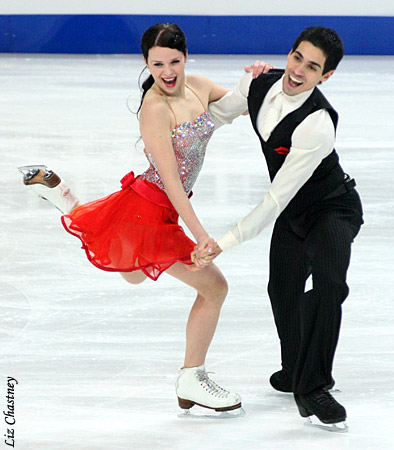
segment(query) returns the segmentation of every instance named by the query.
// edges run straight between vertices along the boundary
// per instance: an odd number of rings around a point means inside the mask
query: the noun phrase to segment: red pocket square
[[[274,149],[278,154],[287,155],[290,151],[291,150],[285,147],[279,147]]]

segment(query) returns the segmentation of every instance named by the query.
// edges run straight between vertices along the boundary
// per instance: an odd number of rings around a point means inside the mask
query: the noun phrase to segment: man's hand
[[[246,66],[244,67],[245,72],[249,73],[253,72],[252,78],[256,78],[262,74],[263,73],[267,73],[267,72],[275,67],[263,61],[258,61],[257,59],[252,65]]]
[[[203,249],[199,249],[197,245],[191,254],[191,258],[194,264],[199,268],[205,267],[211,263],[213,259],[215,259],[222,251],[216,242],[212,248],[208,248],[206,245]]]
[[[198,257],[199,253],[208,254],[213,250],[214,244],[214,240],[208,236],[207,236],[199,240],[193,251],[191,254],[191,258],[197,269],[200,269],[206,266],[207,264]]]

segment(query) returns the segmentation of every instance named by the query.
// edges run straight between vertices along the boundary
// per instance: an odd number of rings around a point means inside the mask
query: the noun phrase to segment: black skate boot
[[[290,393],[292,392],[292,377],[287,371],[283,370],[278,371],[271,375],[270,380],[269,380],[272,387],[276,390],[281,392]],[[333,378],[331,383],[325,386],[325,389],[329,390],[332,389],[335,384],[335,380],[334,382]]]
[[[299,410],[300,415],[303,417],[308,417],[314,415],[324,424],[334,424],[345,421],[346,417],[346,411],[344,407],[336,401],[330,393],[324,388],[318,388],[307,394],[294,394],[294,397]]]
[[[282,369],[282,370],[278,371],[271,375],[271,376],[269,380],[272,387],[276,390],[281,392],[290,393],[292,392],[292,378],[286,371]]]

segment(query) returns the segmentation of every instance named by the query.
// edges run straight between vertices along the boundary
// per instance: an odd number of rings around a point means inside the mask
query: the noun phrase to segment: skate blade
[[[183,412],[177,415],[179,418],[188,419],[233,419],[241,417],[244,417],[246,413],[242,407],[237,409],[228,411],[223,411],[217,412],[213,410],[208,410],[211,412],[206,412],[206,408],[201,408],[201,411],[195,410],[192,412],[188,409],[183,410]]]
[[[35,169],[47,171],[47,166],[43,165],[25,165],[27,166],[22,166],[18,167],[18,170],[24,175],[25,175],[30,172],[30,171]]]
[[[28,166],[24,166],[17,169],[23,174],[23,183],[27,186],[37,186],[38,192],[37,190],[38,195],[44,198],[41,194],[42,189],[40,187],[41,184],[45,193],[47,188],[51,189],[57,186],[61,183],[61,178],[57,174],[50,170],[45,166]]]
[[[308,417],[307,421],[303,424],[306,426],[316,428],[323,429],[330,432],[343,433],[349,432],[348,431],[348,427],[345,421],[332,424],[325,424],[318,419],[317,417],[313,416],[312,417]]]

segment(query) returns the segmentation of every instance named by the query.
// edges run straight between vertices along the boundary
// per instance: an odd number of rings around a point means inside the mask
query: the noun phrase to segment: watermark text
[[[15,386],[18,385],[18,381],[12,377],[7,377],[7,387],[6,404],[6,408],[3,412],[5,423],[6,425],[5,442],[6,446],[15,447],[15,426],[16,422],[15,415]]]

